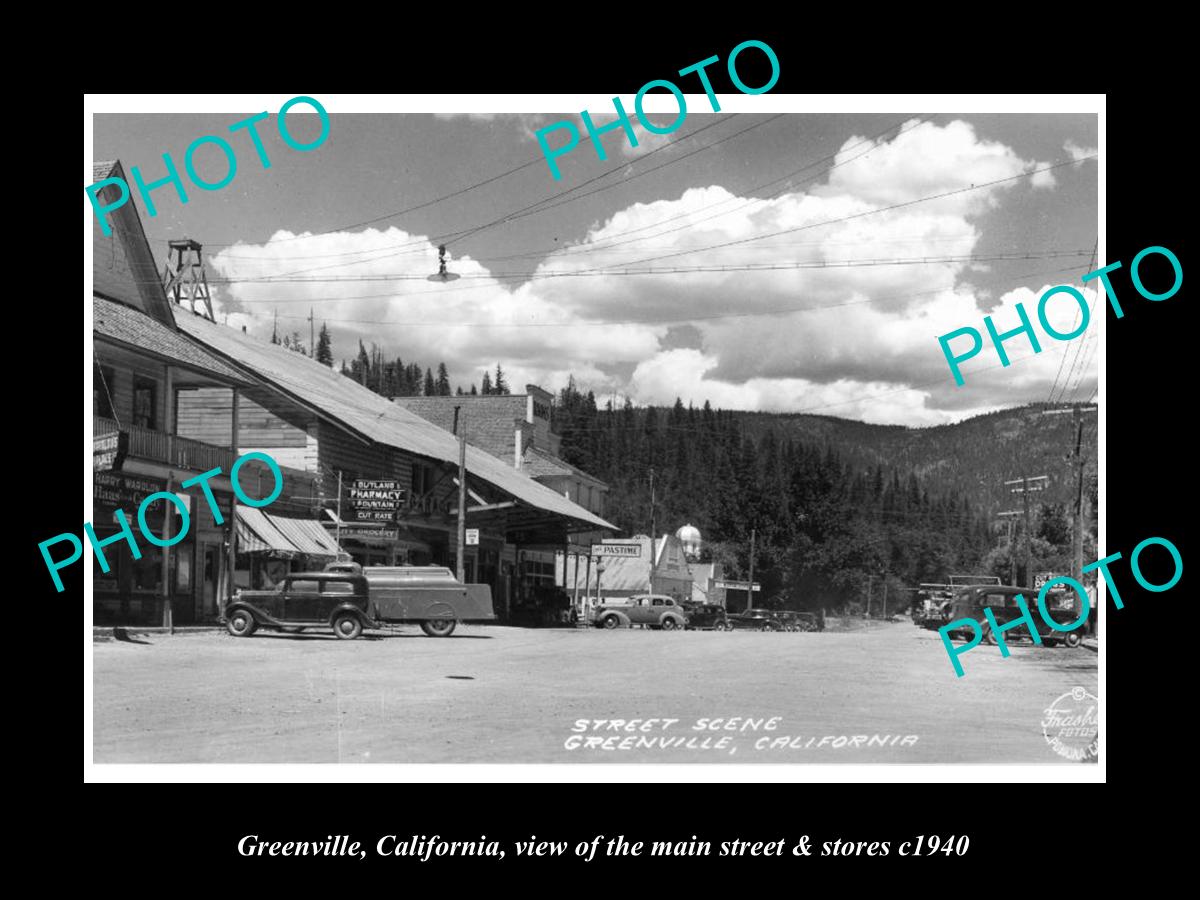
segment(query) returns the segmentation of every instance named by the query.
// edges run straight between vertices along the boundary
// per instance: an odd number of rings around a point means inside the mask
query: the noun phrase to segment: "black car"
[[[989,608],[997,623],[1002,626],[1023,615],[1016,598],[1022,595],[1043,645],[1051,647],[1062,644],[1070,648],[1077,647],[1081,641],[1080,633],[1074,630],[1067,632],[1054,630],[1045,622],[1037,607],[1038,590],[1013,586],[988,586],[970,586],[958,592],[948,619],[948,626],[969,618],[977,623],[984,643],[998,644],[998,637],[991,628],[984,611]],[[1047,613],[1059,625],[1070,626],[1077,616],[1073,595],[1047,596]],[[1023,624],[1003,633],[1006,643],[1028,640],[1032,642],[1027,625]],[[953,639],[969,641],[974,638],[975,630],[968,625],[958,625],[946,632]]]
[[[248,637],[261,627],[293,632],[314,627],[330,627],[339,639],[356,639],[364,628],[376,627],[366,579],[362,575],[328,572],[313,573],[295,573],[287,575],[273,591],[256,591],[238,590],[227,606],[221,619],[234,637]]]
[[[784,625],[773,611],[764,609],[750,609],[739,613],[727,615],[727,621],[732,629],[766,631],[784,631]]]
[[[696,630],[709,629],[719,631],[729,630],[726,621],[727,617],[725,608],[718,604],[687,602],[682,605],[687,617],[687,629]]]

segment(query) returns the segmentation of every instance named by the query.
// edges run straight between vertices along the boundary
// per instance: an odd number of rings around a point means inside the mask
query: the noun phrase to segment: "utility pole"
[[[869,618],[869,614],[870,612],[872,595],[873,575],[868,575],[868,594],[866,611],[863,616]]]
[[[340,549],[341,509],[342,511],[342,482],[343,474],[341,470],[338,470],[338,483],[337,492],[336,513],[337,519],[335,527],[335,542]]]
[[[752,527],[750,543],[749,568],[747,594],[747,610],[752,609],[755,550],[756,530]]]
[[[456,563],[457,580],[461,583],[465,583],[465,561],[464,554],[466,534],[466,500],[467,496],[465,460],[466,456],[465,421],[465,413],[461,413],[461,406],[455,406],[454,429],[459,439],[458,498]]]
[[[310,358],[315,358],[315,347],[314,324],[314,320],[313,307],[310,306],[310,315],[308,318],[310,325]]]
[[[1010,577],[1009,584],[1013,585],[1017,585],[1016,566],[1016,555],[1014,547],[1014,528],[1016,518],[1021,515],[1021,511],[1015,510],[999,512],[997,516],[1007,521],[1007,533],[1010,561]]]
[[[1032,585],[1033,580],[1032,563],[1032,536],[1031,513],[1029,498],[1029,493],[1044,491],[1048,485],[1049,476],[1024,476],[1018,479],[1006,481],[1004,485],[1020,485],[1020,487],[1010,487],[1010,493],[1018,493],[1022,495],[1025,527],[1025,578],[1026,586]]]
[[[653,466],[649,470],[649,481],[651,500],[651,516],[650,535],[653,540],[656,536],[656,505],[655,486],[654,482],[655,476],[655,472]]]
[[[1082,573],[1083,562],[1084,498],[1085,463],[1082,454],[1083,416],[1084,412],[1097,412],[1098,407],[1091,407],[1085,410],[1077,403],[1071,410],[1075,427],[1075,446],[1068,456],[1075,471],[1075,491],[1072,534],[1072,554],[1073,566],[1071,571],[1072,577],[1078,577],[1075,573]],[[1043,411],[1043,415],[1052,415],[1066,413],[1065,409]]]

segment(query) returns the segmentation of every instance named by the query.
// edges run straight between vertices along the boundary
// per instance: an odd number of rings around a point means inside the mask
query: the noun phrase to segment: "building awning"
[[[292,557],[301,555],[334,559],[339,555],[339,548],[334,540],[317,521],[274,516],[260,509],[238,505],[236,519],[238,551],[248,553],[271,553],[282,556]]]

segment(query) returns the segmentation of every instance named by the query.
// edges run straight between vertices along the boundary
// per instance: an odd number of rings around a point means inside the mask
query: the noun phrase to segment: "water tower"
[[[702,543],[700,530],[690,524],[686,524],[676,531],[676,536],[683,545],[685,556],[689,562],[699,561]]]

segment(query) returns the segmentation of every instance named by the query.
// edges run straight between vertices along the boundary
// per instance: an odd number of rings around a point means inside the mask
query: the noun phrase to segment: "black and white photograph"
[[[679,88],[567,108],[535,95],[395,104],[375,95],[92,96],[85,197],[92,462],[84,474],[88,518],[36,536],[45,565],[34,577],[62,599],[83,589],[87,627],[85,710],[91,768],[336,766],[357,779],[433,765],[535,766],[541,774],[614,764],[650,780],[700,764],[734,772],[765,766],[895,773],[896,767],[1045,766],[1050,780],[1103,781],[1100,694],[1106,574],[1103,530],[1104,329],[1120,329],[1104,274],[1104,96],[925,95],[882,103],[729,86],[722,63],[717,98],[677,75]],[[1175,257],[1159,248],[1111,275],[1125,305],[1170,292]],[[1168,582],[1155,566],[1176,548],[1139,545],[1148,578]]]

